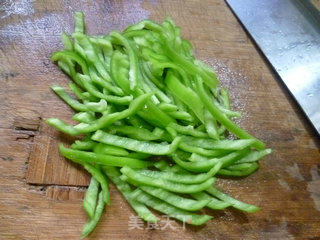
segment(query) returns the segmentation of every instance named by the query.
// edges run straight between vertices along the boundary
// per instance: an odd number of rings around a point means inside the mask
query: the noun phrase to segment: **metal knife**
[[[319,11],[320,1],[318,0],[226,0],[230,7],[254,40],[271,64],[300,106],[320,136],[320,15]]]

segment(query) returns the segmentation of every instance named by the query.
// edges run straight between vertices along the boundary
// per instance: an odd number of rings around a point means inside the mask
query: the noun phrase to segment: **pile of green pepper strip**
[[[76,98],[69,95],[65,89],[59,86],[52,86],[52,90],[72,108],[78,112],[72,118],[80,123],[73,126],[55,118],[46,119],[47,123],[61,131],[74,136],[84,134],[84,139],[75,141],[69,149],[60,144],[59,149],[63,156],[83,166],[93,176],[83,202],[83,207],[89,218],[82,231],[82,237],[87,236],[95,228],[106,204],[110,204],[108,180],[112,181],[139,216],[146,221],[154,222],[158,220],[148,208],[151,208],[192,225],[202,225],[212,217],[195,212],[205,207],[220,210],[230,206],[246,212],[256,212],[258,207],[241,202],[223,193],[212,185],[216,180],[213,176],[241,177],[248,176],[259,168],[258,160],[271,153],[271,149],[265,149],[264,143],[252,136],[233,122],[231,117],[240,117],[240,112],[231,111],[228,90],[219,87],[217,77],[213,71],[194,57],[190,43],[180,37],[180,29],[168,18],[161,24],[146,20],[130,26],[121,33],[114,31],[104,36],[89,36],[84,33],[84,17],[82,12],[75,12],[75,31],[72,35],[72,40],[66,33],[61,34],[65,49],[54,53],[50,58],[74,81],[69,83],[69,88]],[[167,156],[166,160],[151,158],[155,155]],[[232,134],[239,139],[227,138]]]

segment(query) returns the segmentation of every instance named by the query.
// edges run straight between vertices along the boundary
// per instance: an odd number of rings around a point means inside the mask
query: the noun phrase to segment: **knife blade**
[[[304,112],[320,136],[320,15],[318,9],[308,0],[301,1],[295,0],[226,0],[231,9],[249,33],[273,67]]]

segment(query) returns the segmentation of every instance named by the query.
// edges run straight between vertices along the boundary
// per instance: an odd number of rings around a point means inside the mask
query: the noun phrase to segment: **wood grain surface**
[[[212,66],[218,72],[221,83],[230,90],[234,109],[242,111],[244,116],[238,123],[266,143],[275,152],[262,161],[258,172],[247,178],[239,180],[219,180],[217,185],[233,196],[261,207],[261,211],[253,214],[247,214],[231,209],[223,211],[209,211],[215,218],[203,227],[186,227],[174,221],[169,226],[150,230],[146,224],[134,229],[130,228],[134,212],[112,185],[111,188],[111,206],[107,207],[95,231],[88,239],[275,239],[320,239],[320,209],[319,142],[302,114],[229,9],[223,0],[191,0],[169,1],[151,0],[147,1],[129,0],[125,1],[57,0],[32,1],[28,0],[5,0],[0,2],[0,239],[80,239],[80,231],[87,217],[82,209],[82,200],[89,177],[83,170],[58,155],[57,142],[70,142],[71,138],[45,125],[42,120],[48,117],[58,117],[69,122],[73,112],[49,90],[51,84],[67,85],[68,79],[49,59],[51,53],[61,48],[60,35],[62,31],[71,32],[73,28],[73,11],[81,10],[85,12],[88,34],[103,34],[115,29],[122,30],[125,26],[146,18],[160,22],[169,15],[180,26],[183,37],[189,39],[194,46],[196,56]]]

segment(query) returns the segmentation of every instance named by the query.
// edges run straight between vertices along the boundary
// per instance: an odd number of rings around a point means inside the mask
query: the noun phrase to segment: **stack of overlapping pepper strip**
[[[75,31],[70,39],[66,33],[61,34],[65,49],[54,53],[51,58],[73,81],[69,83],[69,88],[77,98],[71,97],[63,87],[52,86],[53,91],[77,112],[73,117],[79,124],[74,126],[69,125],[58,119],[50,118],[45,121],[61,131],[71,135],[85,135],[83,139],[75,141],[69,149],[60,144],[59,148],[62,155],[71,160],[82,165],[92,176],[90,184],[84,199],[83,206],[89,218],[82,231],[82,237],[86,236],[95,228],[106,204],[110,203],[108,180],[112,181],[139,216],[146,221],[155,222],[159,219],[148,209],[151,208],[192,225],[200,225],[210,220],[211,216],[194,212],[206,207],[219,210],[229,207],[233,207],[246,212],[256,212],[258,207],[241,202],[223,193],[213,186],[216,176],[233,177],[244,177],[259,169],[258,160],[271,152],[261,141],[255,138],[234,123],[231,118],[240,117],[240,113],[230,109],[229,95],[227,90],[218,86],[216,74],[208,67],[194,57],[190,43],[180,37],[180,29],[168,18],[161,24],[146,20],[130,26],[121,33],[114,31],[104,36],[89,36],[84,33],[84,16],[79,11],[75,15]],[[156,156],[167,156],[160,160]]]

